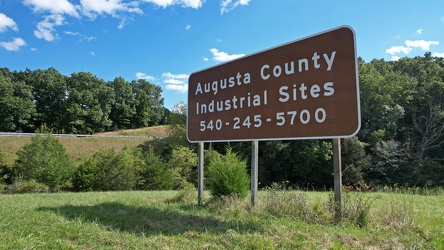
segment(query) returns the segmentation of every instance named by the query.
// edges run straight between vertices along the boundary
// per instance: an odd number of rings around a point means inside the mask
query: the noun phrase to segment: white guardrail
[[[134,138],[161,139],[165,137],[153,136],[132,136],[116,135],[96,134],[50,134],[56,137],[66,137],[70,138],[89,137],[96,137],[117,138]],[[0,136],[10,136],[27,137],[31,137],[37,135],[34,133],[25,133],[5,132],[0,132]],[[40,135],[44,135],[46,134],[42,134]]]

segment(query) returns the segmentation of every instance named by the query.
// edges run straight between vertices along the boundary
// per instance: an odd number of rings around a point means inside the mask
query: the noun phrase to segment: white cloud
[[[444,53],[433,53],[432,56],[437,57],[444,57]]]
[[[411,48],[410,47],[400,46],[393,46],[386,50],[386,53],[388,53],[392,55],[399,53],[401,53],[401,52],[405,54],[408,54],[411,50]]]
[[[400,53],[409,54],[413,49],[420,48],[420,49],[425,51],[430,49],[430,46],[435,45],[439,45],[439,42],[437,41],[414,40],[406,40],[405,43],[406,46],[393,46],[386,50],[385,53],[391,54],[394,61],[399,60],[400,57],[395,55]],[[422,29],[417,31],[419,35],[422,31]]]
[[[96,56],[95,52],[93,51],[88,53],[92,56]]]
[[[166,7],[174,5],[180,5],[183,7],[188,7],[196,9],[200,8],[205,1],[206,0],[143,0],[146,2],[151,3],[160,7],[166,8]]]
[[[218,49],[214,48],[210,49],[210,50],[213,55],[213,60],[217,61],[218,62],[224,62],[238,58],[244,56],[244,54],[234,54],[230,55],[225,52],[219,51]]]
[[[209,59],[205,57],[204,56],[203,61],[207,61],[205,62],[209,61]]]
[[[121,0],[93,0],[95,1],[87,0],[80,0],[82,10],[85,15],[92,19],[96,18],[97,14],[101,15],[104,14],[115,16],[117,12],[122,11],[126,12],[142,14],[143,12],[138,6],[137,2],[122,3]]]
[[[235,8],[240,5],[244,5],[244,6],[249,4],[250,0],[222,0],[220,6],[221,6],[220,10],[222,15],[225,13],[227,13]]]
[[[171,78],[167,79],[166,80],[165,78],[164,83],[178,85],[182,85],[186,83],[186,81],[182,80],[175,79]]]
[[[128,21],[132,21],[134,19],[130,17],[123,17],[120,22],[118,26],[116,27],[120,30],[127,25],[128,25]]]
[[[191,25],[188,25],[184,28],[187,30],[189,30],[191,27]]]
[[[4,32],[9,28],[15,31],[18,31],[18,27],[14,20],[11,18],[2,13],[0,13],[0,33],[3,32]]]
[[[78,32],[64,31],[64,35],[65,34],[73,36],[80,36],[82,35]]]
[[[189,77],[189,75],[187,74],[173,74],[169,72],[165,72],[167,73],[163,73],[162,75],[164,78],[168,78],[183,79],[188,79]]]
[[[49,15],[51,16],[46,16],[45,19],[37,24],[37,30],[34,31],[34,35],[39,39],[43,39],[50,42],[54,40],[56,36],[52,33],[55,32],[54,26],[59,26],[63,24],[64,20],[63,16],[59,15]]]
[[[33,7],[34,11],[38,12],[39,11],[47,11],[53,14],[67,14],[72,16],[79,17],[76,7],[67,0],[24,0],[24,5],[28,5]]]
[[[424,29],[418,29],[416,32],[416,33],[421,34],[423,30]]]
[[[180,85],[170,84],[166,86],[166,89],[169,90],[178,91],[182,93],[184,93],[188,91],[188,84]]]
[[[98,38],[94,37],[95,36],[86,36],[78,32],[66,31],[64,31],[64,34],[74,36],[78,36],[82,38],[78,41],[85,41],[89,42]]]
[[[434,41],[416,40],[414,41],[408,40],[405,42],[407,46],[416,48],[417,47],[421,48],[423,50],[429,50],[430,46],[433,45],[439,45],[439,43],[438,41]]]
[[[136,75],[137,79],[143,79],[149,81],[153,81],[156,79],[152,76],[146,75],[146,74],[141,72],[137,72]]]
[[[188,91],[188,81],[189,75],[187,74],[173,74],[169,72],[167,72],[162,74],[163,79],[164,78],[163,82],[166,84],[166,88],[167,90],[171,90],[178,91],[183,93]]]
[[[26,42],[21,38],[14,38],[13,41],[9,42],[0,42],[0,46],[9,51],[17,51],[21,49],[19,48],[26,45]]]

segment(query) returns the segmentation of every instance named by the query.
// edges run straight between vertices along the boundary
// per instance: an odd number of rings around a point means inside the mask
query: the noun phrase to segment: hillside
[[[92,155],[100,149],[103,148],[115,148],[118,152],[126,146],[132,147],[136,147],[151,139],[147,138],[127,138],[111,137],[114,136],[138,136],[161,137],[167,137],[167,126],[158,126],[154,127],[150,127],[138,129],[127,130],[123,130],[105,133],[101,133],[101,135],[106,135],[106,137],[64,137],[58,138],[67,151],[68,154],[75,163],[79,163],[84,159]],[[26,137],[8,136],[6,137],[0,137],[0,152],[3,152],[5,159],[7,165],[12,165],[16,158],[16,152],[23,146],[31,141],[31,137]]]
[[[130,136],[140,136],[161,137],[167,137],[168,135],[168,125],[162,125],[160,126],[147,127],[143,128],[135,129],[121,130],[110,132],[100,133],[100,135],[109,135]]]

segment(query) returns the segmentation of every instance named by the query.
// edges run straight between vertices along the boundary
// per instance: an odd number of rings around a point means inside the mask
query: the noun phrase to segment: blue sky
[[[356,32],[357,54],[368,62],[374,59],[396,60],[402,57],[415,57],[429,51],[435,56],[444,57],[444,0],[417,1],[377,0],[332,0],[328,1],[288,0],[110,0],[0,0],[0,66],[15,70],[55,68],[65,75],[82,71],[90,72],[106,81],[122,76],[129,81],[142,78],[162,87],[166,107],[171,108],[180,101],[187,102],[187,82],[190,74],[241,56],[254,53],[343,25],[350,25]]]

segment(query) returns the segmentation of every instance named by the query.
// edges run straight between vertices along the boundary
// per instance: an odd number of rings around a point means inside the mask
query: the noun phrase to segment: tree
[[[143,164],[139,150],[128,148],[124,148],[120,153],[116,153],[114,149],[110,148],[111,149],[102,149],[81,163],[74,174],[73,181],[73,186],[76,191],[104,191],[131,190],[136,186],[138,179],[136,172]]]
[[[136,102],[135,97],[132,90],[132,87],[129,82],[125,81],[122,77],[117,77],[112,81],[107,84],[114,92],[114,99],[111,105],[110,118],[112,120],[114,129],[122,129],[135,128],[137,124],[132,124],[131,121],[136,114]]]
[[[364,173],[367,172],[371,164],[371,159],[370,155],[366,154],[365,148],[366,144],[362,142],[356,137],[348,138],[342,140],[341,146],[342,156],[342,173],[343,183],[350,185],[359,184],[363,184],[364,180]]]
[[[17,153],[18,158],[15,162],[14,169],[16,177],[23,176],[23,180],[35,180],[38,182],[46,185],[53,190],[70,188],[70,179],[74,170],[74,166],[66,152],[66,150],[57,138],[49,134],[43,135],[37,132],[37,135],[31,138],[31,142],[22,147]]]
[[[114,97],[112,89],[105,85],[104,81],[100,79],[88,72],[81,72],[79,73],[73,73],[68,80],[68,88],[66,93],[67,99],[67,110],[66,108],[67,117],[66,132],[73,133],[91,133],[103,131],[113,124],[109,117],[111,110],[111,103],[113,103]]]
[[[36,105],[35,126],[37,128],[45,124],[47,126],[51,128],[58,133],[62,133],[65,124],[65,117],[67,88],[66,83],[67,78],[54,68],[50,68],[46,70],[39,70],[32,71],[28,69],[28,71],[16,73],[16,78],[25,80],[27,84],[33,88],[35,105]]]
[[[290,141],[275,141],[267,142],[259,147],[259,182],[265,186],[270,185],[274,182],[288,181],[294,185],[304,186],[308,184],[318,187],[331,186],[333,182],[332,174],[333,168],[331,160],[332,152],[332,147],[330,142],[319,140],[294,140]]]
[[[22,82],[13,83],[10,78],[7,78],[0,74],[0,106],[2,111],[0,113],[0,131],[9,131],[11,132],[16,131],[18,132],[26,130],[33,126],[31,119],[35,112],[35,105],[33,101],[31,87],[26,85]]]
[[[180,102],[175,104],[172,110],[168,120],[169,127],[168,130],[168,140],[172,148],[183,146],[189,146],[188,141],[186,137],[186,133],[187,111],[187,106],[184,102]]]
[[[155,154],[153,149],[150,148],[143,159],[144,159],[144,163],[137,171],[138,179],[137,188],[143,190],[166,190],[173,189],[175,183],[173,174],[173,170],[162,160],[160,156]]]
[[[135,101],[136,112],[132,119],[132,123],[134,127],[144,127],[158,125],[160,122],[164,114],[164,100],[161,96],[162,90],[160,87],[150,83],[143,79],[133,80],[131,84]]]
[[[224,196],[236,195],[244,199],[248,194],[250,186],[250,179],[247,173],[246,160],[243,159],[228,147],[225,155],[221,155],[218,157],[213,157],[208,167],[208,179],[210,187],[210,191],[213,196],[220,198]]]
[[[197,184],[197,160],[198,158],[196,153],[195,153],[187,147],[178,147],[173,149],[172,153],[171,158],[168,163],[173,172],[174,176],[174,189],[182,189],[191,186],[191,187]]]

